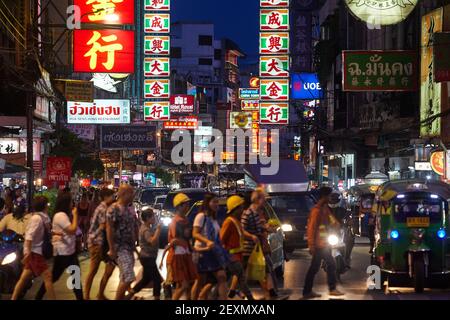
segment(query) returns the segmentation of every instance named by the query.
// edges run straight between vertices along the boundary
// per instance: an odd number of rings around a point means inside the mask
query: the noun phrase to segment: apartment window
[[[182,48],[180,47],[172,47],[171,50],[171,55],[170,53],[171,58],[175,58],[180,59],[182,58]]]
[[[202,46],[212,46],[213,40],[212,36],[206,35],[199,35],[199,45]]]
[[[200,65],[207,65],[211,66],[213,62],[212,63],[212,59],[208,58],[199,58],[198,63]]]
[[[221,60],[222,58],[222,51],[219,49],[215,49],[214,52],[214,59],[217,60]]]

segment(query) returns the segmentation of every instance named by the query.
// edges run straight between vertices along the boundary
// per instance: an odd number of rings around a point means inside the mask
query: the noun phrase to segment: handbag
[[[248,263],[247,276],[249,280],[262,281],[265,279],[266,270],[266,264],[264,255],[260,244],[257,244],[251,254],[249,258]]]
[[[49,259],[53,257],[53,252],[52,237],[51,228],[47,227],[44,221],[44,219],[40,214],[41,222],[44,228],[43,240],[42,245],[42,255],[45,259]]]

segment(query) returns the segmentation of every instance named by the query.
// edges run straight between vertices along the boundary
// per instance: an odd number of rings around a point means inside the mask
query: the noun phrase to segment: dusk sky
[[[248,60],[256,60],[258,53],[259,19],[259,0],[229,0],[225,1],[213,0],[172,0],[171,15],[174,22],[181,20],[208,21],[215,23],[215,29],[216,37],[220,38],[227,37],[235,41],[248,56]]]

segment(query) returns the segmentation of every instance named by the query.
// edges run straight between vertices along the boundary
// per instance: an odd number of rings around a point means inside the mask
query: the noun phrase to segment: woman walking
[[[89,229],[89,204],[90,206],[88,195],[86,192],[83,192],[80,201],[77,206],[78,220],[79,226],[81,230],[82,234],[83,250],[87,250],[88,248],[87,240]]]

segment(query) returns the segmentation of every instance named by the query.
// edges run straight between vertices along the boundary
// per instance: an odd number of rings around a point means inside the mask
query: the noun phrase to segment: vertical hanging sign
[[[144,66],[144,96],[145,100],[144,117],[144,121],[164,121],[170,119],[169,107],[170,89],[170,25],[171,21],[170,12],[170,0],[144,0],[144,6],[145,10],[144,17],[144,60],[142,65]]]

